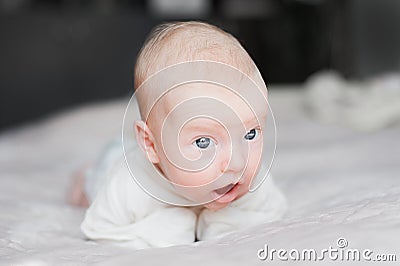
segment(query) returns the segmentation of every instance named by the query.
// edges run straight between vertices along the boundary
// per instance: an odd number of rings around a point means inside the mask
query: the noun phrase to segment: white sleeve
[[[257,190],[242,197],[221,210],[215,211],[204,209],[199,217],[197,229],[197,237],[201,240],[206,240],[220,237],[235,231],[270,222],[280,219],[286,211],[287,207],[286,199],[281,192],[275,185],[270,175]]]
[[[106,185],[102,186],[91,205],[88,209],[81,227],[82,232],[90,239],[109,242],[110,241],[115,244],[136,249],[151,247],[162,247],[174,245],[192,243],[195,239],[195,233],[196,215],[189,208],[175,207],[160,202],[148,195],[138,186],[130,175],[127,166],[122,162],[110,173],[112,176]]]

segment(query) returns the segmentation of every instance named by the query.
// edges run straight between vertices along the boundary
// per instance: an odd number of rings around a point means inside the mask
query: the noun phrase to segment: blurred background
[[[315,72],[328,69],[335,70],[347,79],[360,80],[383,73],[400,71],[400,1],[394,0],[162,0],[0,0],[0,131],[23,124],[62,110],[85,103],[128,96],[132,93],[134,64],[136,55],[150,29],[160,22],[174,20],[201,20],[215,24],[236,36],[252,56],[268,84],[300,84]]]

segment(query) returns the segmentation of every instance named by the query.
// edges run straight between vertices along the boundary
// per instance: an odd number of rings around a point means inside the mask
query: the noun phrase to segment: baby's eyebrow
[[[185,127],[185,129],[192,130],[199,130],[197,131],[206,130],[212,130],[219,131],[223,128],[228,128],[231,126],[241,126],[249,130],[250,130],[257,126],[260,126],[265,119],[267,115],[265,114],[264,114],[260,116],[253,116],[243,121],[237,120],[241,122],[240,123],[239,125],[229,125],[229,123],[224,124],[223,122],[219,122],[215,121],[212,119],[202,119],[193,123],[188,123]]]
[[[217,123],[209,122],[203,122],[194,124],[192,123],[186,126],[186,128],[196,130],[201,130],[208,129],[206,130],[212,129],[216,129],[221,127],[221,125]]]
[[[264,114],[260,116],[254,116],[244,121],[243,120],[243,124],[247,127],[258,125],[259,125],[265,120],[266,116],[266,114]]]

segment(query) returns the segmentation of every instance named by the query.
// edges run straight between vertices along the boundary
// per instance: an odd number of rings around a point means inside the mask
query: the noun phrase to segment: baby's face
[[[196,202],[202,202],[206,199],[216,199],[204,206],[214,210],[222,208],[247,193],[253,177],[257,174],[261,161],[263,145],[263,133],[268,107],[251,109],[240,97],[228,89],[208,83],[191,83],[174,89],[165,96],[162,103],[164,111],[162,115],[151,117],[152,129],[155,139],[155,148],[159,161],[157,165],[166,178],[170,180],[181,195]]]

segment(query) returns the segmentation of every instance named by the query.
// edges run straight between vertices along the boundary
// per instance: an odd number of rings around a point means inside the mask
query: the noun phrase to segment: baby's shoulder
[[[111,171],[109,180],[106,185],[106,189],[113,197],[117,197],[120,203],[126,205],[127,209],[135,210],[135,213],[140,216],[144,216],[153,210],[160,208],[165,207],[163,203],[157,200],[151,196],[146,192],[142,188],[135,179],[125,161],[123,157],[116,164]]]

